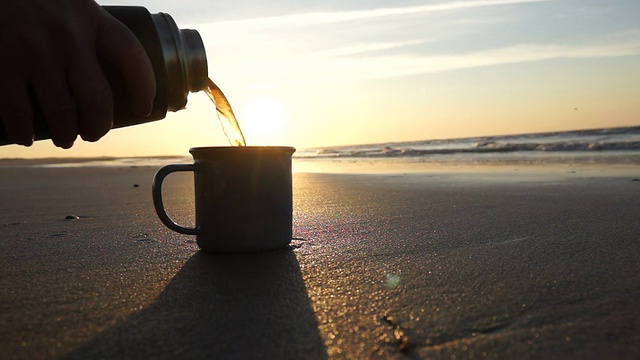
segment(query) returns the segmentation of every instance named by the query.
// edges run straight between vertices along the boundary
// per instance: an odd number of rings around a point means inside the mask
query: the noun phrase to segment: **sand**
[[[364,174],[296,173],[294,179],[294,240],[290,248],[269,253],[245,255],[218,255],[199,252],[192,237],[171,232],[157,220],[151,201],[150,186],[155,167],[128,167],[26,168],[22,165],[0,167],[0,358],[78,358],[355,359],[386,358],[640,359],[640,171],[615,172],[605,168],[581,172],[501,169]],[[175,219],[187,225],[192,217],[193,200],[190,177],[179,173],[165,187],[167,208]],[[79,219],[65,220],[71,214]]]

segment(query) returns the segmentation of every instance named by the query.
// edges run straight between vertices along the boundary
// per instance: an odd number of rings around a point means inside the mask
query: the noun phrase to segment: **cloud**
[[[369,19],[392,16],[397,16],[428,13],[482,7],[531,3],[555,1],[553,0],[476,0],[472,1],[460,1],[437,4],[360,10],[325,12],[315,12],[269,17],[224,21],[207,24],[219,27],[228,27],[239,28],[245,30],[255,30],[281,28],[279,29],[306,27],[343,22]]]
[[[579,59],[630,56],[640,56],[640,39],[629,39],[615,43],[597,43],[578,45],[546,44],[521,44],[479,51],[454,54],[428,55],[415,54],[368,56],[335,56],[337,55],[362,54],[369,50],[387,48],[406,45],[401,43],[390,44],[386,43],[364,45],[327,51],[320,56],[318,53],[294,54],[279,58],[264,59],[258,64],[254,62],[252,67],[248,62],[237,62],[229,66],[228,70],[235,75],[232,81],[259,86],[294,86],[318,84],[345,83],[417,75],[483,67],[525,63],[557,59]]]
[[[522,44],[468,53],[430,56],[411,55],[370,57],[362,59],[320,60],[316,63],[316,80],[329,81],[350,81],[367,80],[434,73],[481,67],[533,62],[556,59],[575,59],[629,56],[640,56],[640,41],[625,42],[608,44],[566,45],[532,44]]]
[[[371,52],[378,51],[395,49],[415,45],[422,44],[426,42],[425,40],[407,40],[409,41],[393,42],[389,42],[367,43],[325,50],[316,53],[317,56],[322,57],[339,57],[355,55]]]

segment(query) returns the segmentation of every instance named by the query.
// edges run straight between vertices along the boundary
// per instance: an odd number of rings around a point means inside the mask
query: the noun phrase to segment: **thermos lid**
[[[196,30],[188,29],[179,29],[170,15],[163,13],[156,13],[151,15],[156,26],[164,57],[168,84],[168,111],[176,111],[185,107],[188,93],[200,91],[206,88],[208,73],[206,54],[202,39]]]

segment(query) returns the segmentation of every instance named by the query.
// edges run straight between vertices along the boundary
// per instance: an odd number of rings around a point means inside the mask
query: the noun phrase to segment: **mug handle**
[[[189,228],[178,225],[167,215],[163,205],[162,194],[162,182],[166,176],[173,172],[184,171],[195,171],[197,165],[193,164],[177,164],[173,165],[167,165],[159,169],[153,178],[152,187],[152,195],[155,209],[158,216],[162,223],[168,227],[168,228],[177,232],[189,235],[198,235],[200,231],[199,228]]]

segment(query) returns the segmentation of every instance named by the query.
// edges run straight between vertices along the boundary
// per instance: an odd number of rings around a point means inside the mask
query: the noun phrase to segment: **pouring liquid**
[[[208,79],[205,91],[216,107],[218,117],[221,123],[222,129],[228,140],[231,146],[246,146],[246,142],[244,136],[230,105],[226,97],[217,85],[210,79]]]

